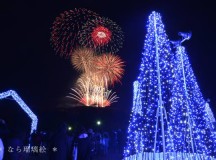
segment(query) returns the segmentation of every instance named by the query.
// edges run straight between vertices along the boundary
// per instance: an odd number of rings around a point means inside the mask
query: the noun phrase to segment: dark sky
[[[50,0],[45,2],[41,1],[9,1],[1,2],[0,7],[0,17],[1,21],[0,28],[0,88],[0,93],[9,89],[14,89],[35,112],[43,111],[47,113],[54,107],[65,104],[64,98],[68,93],[70,88],[78,76],[78,74],[72,67],[69,61],[61,58],[56,55],[50,44],[50,29],[55,18],[62,12],[66,10],[82,7],[93,11],[116,22],[122,29],[125,36],[123,48],[117,53],[126,63],[125,74],[122,80],[122,84],[116,85],[113,89],[120,98],[117,103],[115,103],[111,106],[118,114],[125,113],[127,116],[132,106],[132,85],[139,72],[139,68],[146,30],[146,24],[149,14],[154,10],[161,13],[163,22],[169,39],[174,40],[179,38],[177,34],[180,31],[192,31],[192,36],[191,40],[184,43],[186,47],[193,69],[204,98],[210,98],[211,102],[211,106],[216,113],[216,99],[215,95],[216,89],[216,78],[215,73],[216,65],[215,58],[216,34],[215,30],[216,26],[215,7],[213,3],[207,2],[200,2],[167,1],[144,2],[128,1],[117,1],[111,0],[107,1],[89,0],[56,0],[55,2]]]

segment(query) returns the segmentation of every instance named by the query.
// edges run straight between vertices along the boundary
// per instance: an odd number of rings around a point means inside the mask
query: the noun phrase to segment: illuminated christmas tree
[[[205,108],[206,103],[200,91],[195,77],[184,49],[180,44],[189,37],[186,37],[175,46],[176,51],[171,51],[171,46],[163,25],[160,14],[156,12],[152,12],[149,17],[147,25],[147,32],[144,45],[143,56],[140,68],[140,73],[137,79],[134,83],[134,92],[132,112],[129,124],[127,142],[124,151],[124,156],[125,160],[150,160],[161,159],[159,160],[176,159],[213,159],[214,155],[216,155],[215,137],[212,131],[212,125],[210,125],[210,120]]]
[[[207,101],[205,101],[202,94],[200,90],[188,58],[185,48],[180,44],[184,41],[190,39],[191,35],[190,33],[185,33],[179,32],[179,35],[183,37],[181,41],[172,42],[176,50],[174,65],[175,71],[175,76],[176,80],[173,84],[173,92],[171,99],[172,103],[170,113],[170,122],[172,134],[175,140],[175,151],[180,152],[193,153],[194,156],[199,157],[205,158],[211,156],[216,156],[216,142],[213,123],[215,121],[213,114]]]

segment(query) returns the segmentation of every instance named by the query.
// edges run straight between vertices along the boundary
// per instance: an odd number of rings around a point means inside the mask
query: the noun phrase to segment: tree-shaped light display
[[[176,80],[173,84],[173,88],[171,100],[172,102],[170,113],[170,122],[171,126],[172,134],[175,140],[175,151],[185,153],[194,153],[190,155],[204,158],[202,157],[216,156],[216,143],[215,134],[213,131],[212,119],[209,114],[209,110],[211,110],[207,103],[204,99],[200,90],[194,74],[184,47],[180,45],[184,40],[189,39],[186,34],[180,33],[183,39],[180,43],[175,44],[176,51],[175,58],[174,66],[175,70],[175,75]]]
[[[128,135],[126,145],[124,151],[124,160],[140,160],[153,160],[157,159],[162,160],[173,159],[177,160],[194,159],[213,159],[216,154],[215,140],[215,136],[212,130],[212,125],[210,125],[210,120],[205,108],[205,102],[200,91],[193,72],[187,57],[184,47],[180,46],[183,40],[179,42],[175,53],[171,49],[170,42],[165,32],[160,14],[156,12],[151,12],[147,25],[147,33],[144,45],[143,57],[141,62],[140,73],[137,79],[134,83],[134,94],[132,111],[128,129]],[[184,37],[184,40],[189,39],[189,37]],[[183,33],[181,36],[185,36]]]
[[[132,116],[128,131],[128,142],[124,152],[125,156],[137,154],[143,152],[161,152],[165,153],[168,151],[172,151],[172,137],[170,136],[169,125],[167,118],[167,110],[169,110],[171,90],[170,89],[173,78],[173,68],[170,62],[173,58],[171,52],[171,48],[166,34],[162,22],[160,14],[153,11],[149,18],[147,26],[147,33],[144,48],[143,56],[140,68],[140,74],[134,88],[137,98],[134,99],[134,108],[139,108],[134,112],[132,109]]]

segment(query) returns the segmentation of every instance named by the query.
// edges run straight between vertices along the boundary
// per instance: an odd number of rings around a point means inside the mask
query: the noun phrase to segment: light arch
[[[4,99],[10,96],[16,101],[19,105],[27,114],[31,119],[32,121],[31,125],[31,129],[30,133],[33,133],[34,130],[37,130],[38,119],[37,117],[26,104],[16,92],[17,91],[12,90],[8,90],[8,91],[0,93],[0,100],[3,99]]]

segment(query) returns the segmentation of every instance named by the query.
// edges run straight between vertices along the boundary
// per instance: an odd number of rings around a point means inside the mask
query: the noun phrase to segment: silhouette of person
[[[50,156],[52,160],[67,160],[70,155],[68,146],[69,146],[68,143],[67,126],[65,123],[61,124],[60,126],[54,134],[52,138],[52,140],[53,144],[51,144],[50,151]]]
[[[81,127],[79,132],[78,135],[77,140],[78,156],[77,154],[78,159],[76,160],[88,160],[90,158],[89,154],[90,156],[91,145],[90,138],[89,138],[87,133],[84,127]]]

